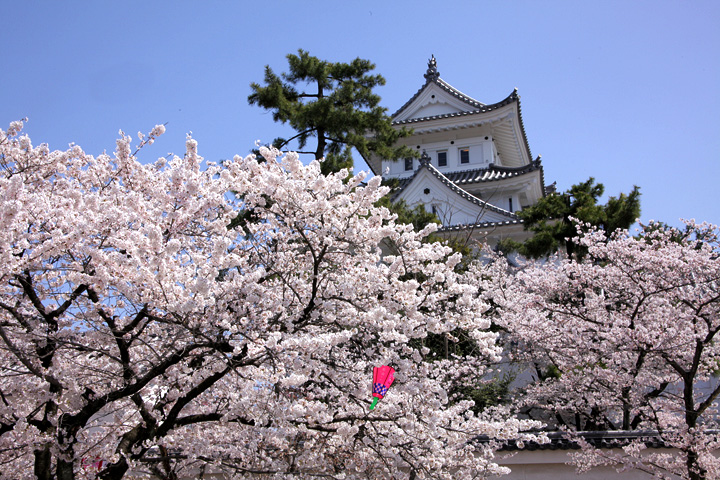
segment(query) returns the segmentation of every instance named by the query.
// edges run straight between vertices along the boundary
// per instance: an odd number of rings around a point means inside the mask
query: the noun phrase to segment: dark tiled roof
[[[393,125],[405,125],[437,119],[459,117],[476,115],[495,110],[512,103],[517,102],[518,118],[523,144],[530,159],[532,156],[523,121],[520,100],[517,88],[507,97],[501,101],[494,104],[486,105],[464,94],[440,78],[437,68],[437,63],[433,55],[428,64],[428,69],[425,75],[425,84],[399,109],[391,117],[396,118],[417,99],[431,82],[469,106],[471,110],[455,113],[451,113],[393,122]],[[514,168],[491,166],[487,169],[448,173],[444,178],[454,184],[458,185],[476,182],[499,180],[526,173],[539,168],[541,176],[542,194],[544,196],[552,192],[552,186],[545,187],[544,171],[540,163],[540,156],[536,160],[525,166]],[[412,178],[400,180],[400,187],[396,196],[411,182]],[[472,174],[474,179],[470,180]]]
[[[519,167],[507,167],[497,166],[490,164],[488,168],[452,172],[445,174],[446,178],[458,186],[468,184],[500,180],[521,175],[535,170],[542,169],[540,158],[539,158],[527,165]]]
[[[489,105],[485,105],[470,98],[459,92],[454,96],[461,97],[469,105],[476,108],[471,110],[460,112],[443,114],[391,122],[394,125],[403,125],[438,119],[475,115],[495,110],[514,102],[519,101],[519,96],[516,88],[510,95],[503,100],[497,103]],[[393,115],[393,119],[419,94],[419,92],[409,102]],[[451,88],[449,85],[440,79],[432,83],[446,85]]]
[[[437,178],[444,184],[458,195],[467,200],[488,210],[502,214],[513,220],[519,221],[519,217],[513,213],[495,206],[476,197],[459,187],[440,172],[430,163],[428,158],[425,154],[420,160],[420,166],[411,177],[400,182],[399,187],[390,200],[395,201],[405,188],[411,184],[413,179],[424,169],[427,169],[431,174]]]
[[[664,441],[657,432],[647,431],[595,431],[593,432],[576,432],[575,434],[583,439],[593,447],[607,449],[624,447],[637,440],[641,441],[649,448],[673,448]],[[523,442],[522,448],[518,446],[518,442],[514,440],[507,441],[500,449],[504,451],[533,450],[576,450],[581,448],[577,441],[562,432],[548,432],[549,443]],[[490,442],[489,438],[484,436],[476,438],[480,443]]]
[[[442,173],[443,177],[460,188],[469,184],[496,181],[525,174],[535,170],[540,170],[544,196],[555,191],[555,184],[545,187],[544,184],[544,171],[539,157],[529,164],[521,167],[503,167],[490,164],[489,168]],[[417,172],[411,177],[399,179],[398,189],[393,198],[398,195],[402,190],[408,186]]]
[[[421,93],[427,86],[428,84],[433,83],[453,96],[461,100],[465,103],[474,108],[479,108],[484,106],[484,104],[464,94],[440,78],[436,75],[432,75],[428,76],[426,73],[426,83],[401,107],[397,111],[390,116],[394,118],[406,109]]]
[[[516,225],[523,224],[523,220],[517,219],[513,220],[498,222],[484,222],[472,224],[465,224],[455,225],[444,227],[440,227],[436,232],[443,233],[456,232],[461,231],[493,228],[505,226],[510,225]]]
[[[522,110],[517,88],[507,97],[499,102],[488,105],[482,103],[464,94],[450,85],[439,77],[437,78],[430,77],[422,87],[417,91],[418,92],[390,117],[395,118],[409,106],[421,93],[429,83],[434,83],[444,90],[451,94],[474,109],[455,113],[450,113],[391,122],[394,125],[408,125],[426,121],[438,119],[459,117],[476,115],[496,110],[509,104],[517,102],[518,114],[518,118],[522,136],[522,140],[530,158],[532,157],[522,117]]]
[[[519,123],[522,134],[523,141],[528,154],[528,158],[532,158],[532,154],[529,145],[522,117],[522,111],[521,104],[519,100],[519,95],[517,95],[517,88],[515,88],[514,93],[517,98],[517,103]],[[543,180],[543,186],[544,184],[544,178]]]

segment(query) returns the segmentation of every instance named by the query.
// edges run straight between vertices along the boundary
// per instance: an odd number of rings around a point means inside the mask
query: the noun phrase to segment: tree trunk
[[[684,397],[686,424],[689,430],[693,430],[697,427],[698,413],[695,408],[694,393],[695,370],[685,374],[683,379],[684,383]],[[696,450],[695,442],[691,438],[691,444],[686,449],[686,466],[690,480],[705,480],[706,476],[706,471],[700,467],[698,454]]]
[[[323,128],[319,127],[316,129],[317,134],[317,138],[318,142],[317,147],[315,154],[315,160],[321,160],[325,155],[325,149],[326,145],[325,132]],[[324,93],[322,87],[318,84],[318,96],[317,94],[318,101],[324,97]]]
[[[43,449],[34,451],[34,473],[37,479],[38,480],[52,480],[51,467],[51,461],[52,459],[48,443],[46,444]]]
[[[69,461],[58,458],[57,463],[57,480],[75,480],[74,471],[74,466],[73,459],[71,456]]]

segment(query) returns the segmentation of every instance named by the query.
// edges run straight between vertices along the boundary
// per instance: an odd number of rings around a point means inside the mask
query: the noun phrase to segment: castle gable
[[[501,101],[489,104],[482,103],[458,90],[440,78],[435,57],[428,62],[424,85],[391,116],[393,128],[413,130],[397,142],[423,153],[421,159],[408,158],[398,161],[384,159],[377,155],[370,155],[366,160],[374,173],[398,180],[398,186],[390,200],[403,200],[410,206],[423,205],[428,212],[436,213],[443,226],[438,233],[448,236],[462,234],[490,244],[509,237],[521,242],[532,234],[524,230],[522,221],[516,212],[534,204],[545,195],[543,168],[538,159],[533,161],[525,132],[517,89]]]
[[[424,76],[427,81],[410,100],[392,115],[393,122],[405,122],[410,120],[464,113],[474,111],[484,106],[484,104],[464,94],[441,79],[437,70],[437,64],[433,55],[428,64],[428,69]]]
[[[467,103],[457,96],[453,95],[436,81],[425,84],[411,102],[407,104],[400,110],[396,114],[393,118],[393,122],[400,122],[443,115],[455,114],[472,111],[478,108],[473,105]]]
[[[499,208],[457,187],[427,161],[423,161],[413,176],[400,192],[394,197],[393,202],[402,199],[411,207],[422,203],[428,211],[436,214],[444,226],[463,224],[475,224],[481,222],[494,222],[517,221],[518,217],[505,209]]]

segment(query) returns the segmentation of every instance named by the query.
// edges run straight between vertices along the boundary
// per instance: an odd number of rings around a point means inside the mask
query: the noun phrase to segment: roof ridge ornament
[[[427,82],[435,81],[439,79],[440,75],[437,69],[437,62],[433,54],[428,62],[428,68],[424,76]]]

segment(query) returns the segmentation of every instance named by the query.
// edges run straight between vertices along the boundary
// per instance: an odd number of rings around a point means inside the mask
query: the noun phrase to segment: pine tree
[[[405,146],[396,146],[397,140],[408,135],[410,131],[394,129],[384,107],[379,106],[380,98],[372,89],[385,84],[385,80],[380,74],[371,74],[375,67],[370,61],[358,58],[349,63],[331,62],[321,60],[300,49],[297,55],[287,54],[289,72],[276,75],[269,66],[265,67],[264,86],[257,83],[250,84],[253,92],[248,98],[249,103],[272,111],[274,121],[288,124],[297,132],[292,138],[276,138],[272,145],[281,150],[297,140],[298,153],[311,154],[317,159],[325,158],[322,169],[324,174],[353,166],[352,149],[356,150],[365,159],[372,153],[391,160],[417,156],[416,152]],[[307,144],[313,137],[317,143],[313,148]]]

